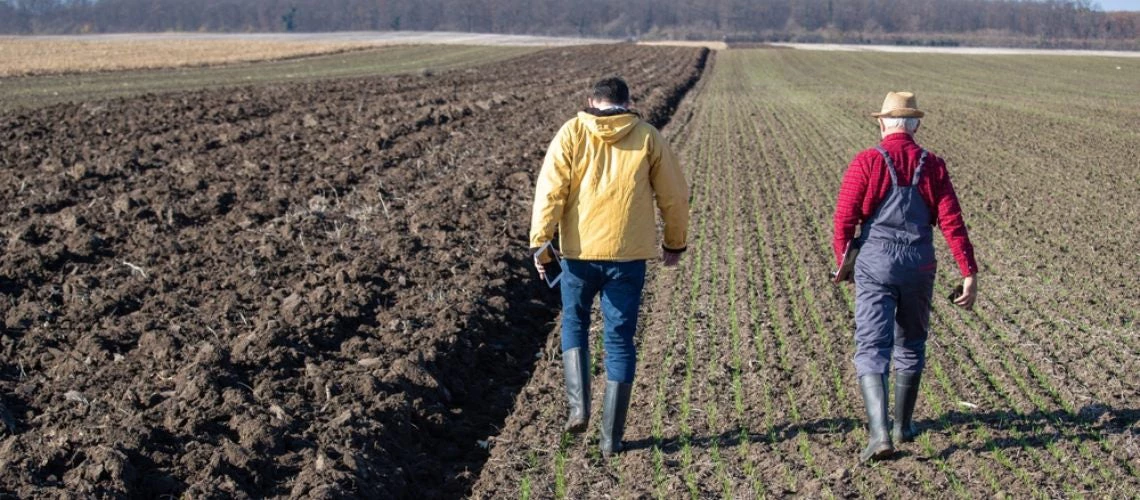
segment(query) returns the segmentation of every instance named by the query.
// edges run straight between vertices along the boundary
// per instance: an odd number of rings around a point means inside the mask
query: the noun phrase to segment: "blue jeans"
[[[605,367],[608,381],[632,383],[635,374],[636,356],[634,337],[637,327],[638,314],[646,272],[646,262],[642,260],[626,262],[592,261],[563,259],[562,263],[563,273],[560,281],[563,309],[561,346],[563,351],[575,348],[582,349],[583,355],[588,355],[589,349],[588,335],[594,298],[600,293],[604,328]]]

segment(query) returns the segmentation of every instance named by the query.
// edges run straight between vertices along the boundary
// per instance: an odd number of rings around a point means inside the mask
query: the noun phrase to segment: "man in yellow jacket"
[[[604,328],[606,382],[601,431],[601,446],[604,457],[621,451],[623,432],[635,370],[636,358],[634,339],[648,259],[661,255],[665,266],[676,266],[686,246],[689,211],[687,183],[674,154],[658,130],[629,109],[629,88],[621,78],[607,78],[595,83],[586,109],[565,123],[551,142],[537,182],[530,238],[534,250],[553,239],[557,230],[563,259],[560,283],[563,308],[561,345],[570,414],[564,430],[577,434],[586,431],[590,410],[588,333],[593,299],[600,294]],[[654,204],[660,210],[664,223],[664,244],[658,249]],[[543,267],[536,256],[536,268],[544,275]]]

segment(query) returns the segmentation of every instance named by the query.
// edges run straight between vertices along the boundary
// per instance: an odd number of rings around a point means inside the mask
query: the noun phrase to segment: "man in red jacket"
[[[859,458],[863,461],[886,458],[894,454],[893,441],[912,442],[917,432],[912,421],[925,355],[936,266],[932,226],[940,226],[964,279],[961,293],[952,300],[961,307],[971,309],[977,297],[977,266],[959,204],[945,164],[940,158],[918,146],[913,137],[924,114],[918,109],[914,94],[907,92],[889,92],[879,113],[871,114],[879,120],[882,140],[879,146],[860,152],[849,165],[840,188],[834,218],[834,251],[840,263],[849,243],[860,249],[853,273],[856,291],[856,351],[854,360],[869,423],[870,442]],[[894,426],[888,434],[888,375],[893,361],[896,378]]]

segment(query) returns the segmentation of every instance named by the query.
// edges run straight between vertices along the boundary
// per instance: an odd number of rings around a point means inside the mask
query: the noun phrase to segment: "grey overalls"
[[[892,183],[891,190],[870,219],[862,224],[860,239],[863,243],[854,268],[856,295],[856,349],[854,360],[858,376],[889,373],[893,351],[894,371],[902,373],[919,373],[924,365],[930,311],[936,267],[931,212],[917,189],[927,155],[923,149],[911,183],[905,186],[899,184],[894,164],[888,153],[880,146],[878,150],[886,162]]]

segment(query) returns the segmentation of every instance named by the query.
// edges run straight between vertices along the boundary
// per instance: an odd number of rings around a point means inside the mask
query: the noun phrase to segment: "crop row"
[[[787,51],[727,51],[719,55],[679,145],[693,190],[693,243],[681,270],[660,272],[650,281],[644,315],[642,377],[652,377],[650,424],[631,418],[632,439],[644,428],[650,437],[647,451],[634,450],[575,477],[582,484],[595,484],[606,475],[618,475],[625,494],[656,497],[877,496],[1113,496],[1138,486],[1136,457],[1128,444],[1133,417],[1125,405],[1135,389],[1134,369],[1140,360],[1131,312],[1139,305],[1136,294],[1081,279],[1100,266],[1115,274],[1124,264],[1081,250],[1085,243],[1113,249],[1128,237],[1104,236],[1094,227],[1056,229],[1049,221],[1060,209],[1049,204],[1085,200],[1111,167],[1102,163],[1087,164],[1090,174],[1078,178],[1041,160],[1045,155],[1073,162],[1094,147],[1080,144],[1095,138],[1081,130],[1063,138],[1064,126],[1108,117],[1108,128],[1125,134],[1129,118],[1085,97],[1073,100],[1079,112],[1064,121],[1056,97],[1076,85],[1074,77],[1049,81],[1040,61],[956,57],[934,58]],[[915,89],[932,112],[918,140],[948,159],[983,268],[981,299],[973,312],[952,307],[944,297],[960,277],[941,240],[928,363],[916,418],[924,433],[894,461],[861,468],[854,461],[866,438],[863,410],[851,363],[853,291],[825,280],[832,268],[831,215],[840,178],[850,157],[879,138],[867,114],[888,89]],[[1055,142],[1018,150],[1000,146],[1036,130]],[[1098,92],[1124,100],[1125,79],[1113,77],[1098,85]],[[1024,123],[1007,127],[972,101],[1014,114]],[[1032,179],[1067,188],[1052,198],[1026,190]],[[1035,84],[1014,87],[990,71],[1001,66]],[[1081,221],[1115,209],[1087,202],[1079,208]],[[1131,184],[1113,198],[1140,202]],[[1140,222],[1134,209],[1123,210],[1125,222]],[[1108,138],[1099,147],[1116,148],[1122,143]],[[977,127],[954,126],[956,116]],[[982,167],[983,160],[1004,166],[1000,169]],[[648,486],[638,471],[652,471]],[[1094,67],[1084,60],[1072,67]]]
[[[807,108],[790,109],[772,109],[770,115],[776,117],[794,116],[797,120],[795,127],[788,126],[780,127],[778,136],[801,135],[797,143],[808,147],[796,151],[801,167],[805,164],[810,165],[818,161],[820,165],[835,161],[830,152],[821,153],[813,160],[812,153],[828,149],[820,146],[819,137],[842,136],[844,131],[827,130],[828,115],[839,110],[825,110],[814,114]],[[1038,390],[1052,397],[1053,402],[1065,406],[1064,400],[1057,396],[1057,392],[1048,379],[1035,369],[1033,364],[1020,351],[1013,349],[1019,366],[1028,366],[1031,375],[1039,385]],[[825,222],[817,224],[820,240],[825,241],[829,232],[824,216],[830,209],[826,200],[815,212],[821,215],[815,220],[824,220]],[[1039,396],[1035,402],[1039,411],[1044,411],[1050,402],[1043,402]],[[833,194],[825,191],[819,193],[818,199],[829,200]],[[797,168],[797,171],[807,170],[816,173],[827,170],[822,168]],[[818,178],[810,184],[817,187],[827,185],[826,179],[822,183]],[[1016,375],[1017,371],[1006,362],[1007,369]],[[776,102],[789,102],[795,99],[772,99]],[[984,321],[989,317],[984,312],[978,316]],[[813,197],[800,193],[800,200]],[[1056,458],[1063,461],[1068,459],[1062,455]],[[935,329],[940,326],[936,320]],[[813,124],[818,130],[812,130]],[[1018,377],[1022,381],[1024,386],[1024,378]]]

